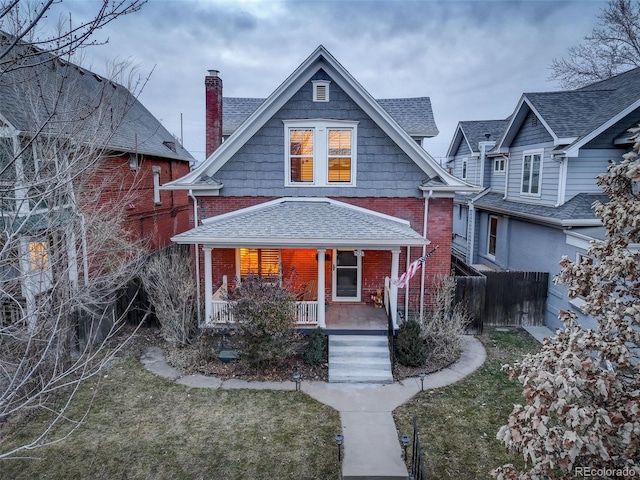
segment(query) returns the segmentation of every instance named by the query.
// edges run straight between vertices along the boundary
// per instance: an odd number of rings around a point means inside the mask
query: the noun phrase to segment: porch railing
[[[232,310],[232,305],[229,301],[214,299],[212,302],[212,309],[211,320],[206,322],[201,326],[210,327],[226,324],[233,324],[235,321]],[[318,301],[297,301],[294,305],[294,312],[297,326],[313,326],[317,325]]]
[[[204,324],[200,327],[207,327],[220,326],[224,324],[233,324],[235,321],[232,310],[232,303],[226,300],[228,288],[227,277],[223,275],[223,281],[221,286],[214,293],[212,297],[212,304],[211,319],[206,319]],[[318,301],[296,301],[294,306],[296,322],[297,326],[313,326],[317,325]]]

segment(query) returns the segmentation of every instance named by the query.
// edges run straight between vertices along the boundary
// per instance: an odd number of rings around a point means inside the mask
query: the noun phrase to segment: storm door
[[[344,301],[361,302],[361,264],[362,258],[357,251],[351,249],[347,250],[338,249],[333,251],[332,298],[333,301]]]

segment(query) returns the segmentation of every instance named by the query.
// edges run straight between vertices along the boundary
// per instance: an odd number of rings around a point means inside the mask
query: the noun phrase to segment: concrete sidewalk
[[[387,385],[326,383],[322,382],[302,382],[301,389],[313,398],[336,409],[340,414],[344,444],[342,475],[343,480],[366,479],[408,479],[408,473],[403,460],[399,436],[410,432],[397,432],[392,415],[393,410],[409,400],[420,391],[421,383],[417,377]],[[180,372],[168,365],[160,348],[152,346],[140,359],[148,370],[158,375],[189,387],[230,389],[235,388],[295,390],[295,382],[252,382],[240,380],[223,380],[201,375],[180,376]],[[470,374],[484,363],[486,355],[482,342],[471,336],[464,336],[463,352],[459,360],[448,368],[426,376],[424,380],[424,389],[432,389],[452,384]]]

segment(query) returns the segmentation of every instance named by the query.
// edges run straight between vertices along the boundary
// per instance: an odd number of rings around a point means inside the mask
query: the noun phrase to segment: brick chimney
[[[208,74],[205,78],[205,86],[206,130],[206,156],[207,158],[222,144],[222,126],[223,104],[222,80],[218,75],[218,70],[209,70]]]

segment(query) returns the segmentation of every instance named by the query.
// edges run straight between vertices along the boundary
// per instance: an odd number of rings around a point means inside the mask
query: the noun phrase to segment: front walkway
[[[302,391],[319,401],[336,409],[340,414],[344,439],[343,480],[362,478],[387,478],[408,479],[408,473],[402,458],[399,436],[410,432],[397,432],[392,415],[393,410],[409,400],[420,391],[420,381],[417,377],[389,385],[333,384],[322,382],[301,382]],[[252,382],[240,380],[223,380],[201,375],[181,376],[179,371],[167,365],[162,350],[158,347],[151,347],[142,357],[142,362],[148,370],[165,378],[190,387],[233,389],[239,388],[262,389],[295,390],[294,382]],[[482,343],[474,337],[465,335],[463,352],[459,360],[449,367],[429,375],[424,380],[424,389],[439,388],[456,382],[472,373],[484,363],[486,354]]]

